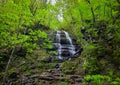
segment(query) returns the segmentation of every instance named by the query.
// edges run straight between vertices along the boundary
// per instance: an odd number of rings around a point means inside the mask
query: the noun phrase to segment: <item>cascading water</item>
[[[52,38],[53,44],[55,47],[55,49],[57,53],[56,57],[55,55],[54,57],[61,60],[65,60],[69,58],[76,53],[76,50],[74,49],[76,49],[70,36],[68,33],[69,32],[63,31],[57,31],[53,32],[53,34]]]
[[[60,41],[61,39],[60,35],[61,31],[57,31],[56,38],[58,41],[57,45],[58,43],[57,47],[58,45],[58,51],[57,49],[58,54],[58,58],[61,59],[62,59],[61,54],[61,45]]]
[[[75,48],[72,42],[72,40],[68,33],[69,32],[65,32],[64,30],[65,36],[66,34],[66,39],[69,41],[70,45],[69,49],[72,49],[70,51],[72,54],[73,56],[76,52],[75,53]]]

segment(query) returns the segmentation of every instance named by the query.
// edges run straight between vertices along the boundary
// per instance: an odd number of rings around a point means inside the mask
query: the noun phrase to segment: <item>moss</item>
[[[19,72],[18,71],[14,69],[10,69],[8,72],[8,77],[11,78],[18,78]]]
[[[76,68],[76,62],[72,61],[74,62],[70,61],[65,61],[67,62],[63,62],[61,66],[64,72],[64,73],[68,74],[72,74],[76,72],[75,71],[74,69]]]

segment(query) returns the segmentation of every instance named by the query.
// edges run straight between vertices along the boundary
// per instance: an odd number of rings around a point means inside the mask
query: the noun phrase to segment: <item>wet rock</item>
[[[67,60],[77,52],[79,47],[76,43],[75,45],[75,40],[73,40],[69,34],[65,31],[61,30],[63,31],[55,31],[51,33],[53,34],[49,35],[53,37],[50,37],[53,42],[53,44],[52,42],[53,46],[52,50],[57,52],[58,55],[52,55],[53,57],[54,58],[65,61],[66,60]]]
[[[61,64],[59,63],[58,62],[55,66],[55,68],[59,68]]]
[[[79,79],[74,80],[77,82],[82,82],[82,79],[79,78]]]
[[[73,75],[72,74],[71,79],[79,78],[79,76],[77,75]]]

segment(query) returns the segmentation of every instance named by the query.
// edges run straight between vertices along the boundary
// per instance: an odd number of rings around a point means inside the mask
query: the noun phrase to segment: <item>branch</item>
[[[91,7],[91,11],[93,19],[93,26],[96,21],[94,11],[92,5]],[[91,5],[91,4],[90,0],[87,0],[88,4]]]
[[[13,57],[13,55],[15,51],[16,45],[14,45],[14,47],[10,55],[10,57],[7,64],[4,75],[3,80],[4,85],[5,84],[7,79],[8,71],[8,69],[10,65],[11,61]]]

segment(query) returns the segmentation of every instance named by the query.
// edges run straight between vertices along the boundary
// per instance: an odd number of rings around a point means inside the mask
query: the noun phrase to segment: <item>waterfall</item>
[[[58,58],[61,59],[62,59],[61,54],[61,45],[60,41],[61,43],[61,39],[60,35],[61,31],[57,31],[56,38],[56,39],[58,43],[57,42],[58,46],[57,44],[58,48],[58,51],[57,49],[58,54]]]
[[[72,53],[73,56],[76,52],[75,51],[75,47],[72,42],[72,40],[68,33],[69,32],[64,31],[66,38],[69,42],[70,44],[70,50],[71,48],[70,52]]]
[[[53,32],[52,33],[52,39],[50,40],[53,40],[53,45],[55,46],[55,50],[57,53],[58,54],[52,57],[54,57],[61,60],[65,60],[69,58],[76,53],[75,48],[75,47],[71,38],[68,32],[64,31],[55,31]]]

